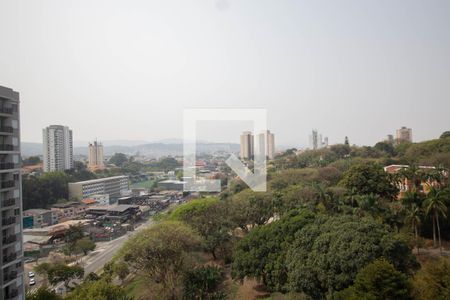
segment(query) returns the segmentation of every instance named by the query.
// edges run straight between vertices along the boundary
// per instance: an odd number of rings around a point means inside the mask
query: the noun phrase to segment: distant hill
[[[42,147],[43,147],[41,143],[23,142],[21,144],[21,148],[22,156],[27,157],[27,156],[31,156],[42,155],[43,150]]]
[[[177,156],[183,154],[183,144],[179,142],[177,143],[152,143],[137,145],[108,145],[104,144],[104,155],[108,156],[118,152],[124,153],[130,155],[135,155],[138,153],[145,156],[157,158],[163,156]],[[235,153],[239,151],[239,144],[229,143],[213,143],[201,142],[197,144],[197,153],[209,154],[220,151],[231,153]],[[22,142],[22,155],[25,156],[42,155],[42,143],[34,143]],[[87,146],[82,146],[74,147],[74,155],[88,155],[88,147]]]

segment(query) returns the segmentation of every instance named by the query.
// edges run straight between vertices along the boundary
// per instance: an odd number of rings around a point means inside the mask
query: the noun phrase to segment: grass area
[[[156,184],[156,180],[150,180],[150,179],[148,180],[139,182],[131,184],[131,188],[146,188],[150,189],[154,187]]]
[[[124,285],[127,295],[133,299],[138,299],[142,296],[143,292],[147,290],[147,285],[148,283],[143,276],[138,275],[134,277],[133,276],[132,280]]]

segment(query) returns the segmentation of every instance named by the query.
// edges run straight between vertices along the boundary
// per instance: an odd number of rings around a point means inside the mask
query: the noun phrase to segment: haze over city
[[[351,143],[373,145],[402,126],[414,128],[413,141],[436,138],[449,127],[450,32],[449,1],[387,1],[220,1],[2,1],[0,5],[0,35],[2,39],[0,50],[0,82],[21,92],[22,141],[42,142],[42,128],[52,124],[66,125],[74,130],[74,140],[137,140],[150,141],[182,137],[182,108],[268,108],[268,128],[276,133],[278,145],[307,146],[309,133],[315,128],[328,137],[330,144],[343,142],[348,135]],[[219,136],[213,125],[203,131],[202,139],[211,141],[238,142],[240,130],[222,130]]]

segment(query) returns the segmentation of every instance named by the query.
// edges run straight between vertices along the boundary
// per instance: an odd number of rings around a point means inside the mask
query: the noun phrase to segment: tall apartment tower
[[[240,139],[240,158],[243,159],[252,159],[254,155],[254,137],[252,133],[248,131],[246,131],[241,134]]]
[[[92,170],[99,169],[103,169],[104,167],[104,163],[103,146],[102,144],[97,142],[98,141],[94,141],[94,143],[89,143],[88,167]]]
[[[22,210],[21,187],[20,160],[20,128],[19,105],[19,94],[11,89],[0,86],[0,177],[1,237],[0,242],[2,254],[0,262],[1,269],[0,274],[1,293],[0,299],[24,299],[24,291],[22,233]]]
[[[43,164],[44,172],[60,171],[73,168],[73,142],[72,131],[66,126],[56,125],[52,125],[43,129]]]
[[[399,128],[401,129],[397,129],[396,134],[396,141],[397,143],[408,142],[412,142],[412,129],[410,128],[404,127]]]
[[[271,130],[266,130],[258,135],[258,150],[262,155],[267,157],[268,159],[272,159],[274,158],[275,150],[275,139],[274,134],[269,131]]]
[[[321,143],[321,141],[319,141],[319,135],[317,130],[313,128],[312,133],[309,137],[310,148],[314,150],[318,149]]]
[[[322,139],[322,135],[318,133],[317,129],[313,129],[312,132],[313,133],[309,136],[309,140],[310,148],[314,150],[328,147],[328,137],[324,137],[324,139]]]

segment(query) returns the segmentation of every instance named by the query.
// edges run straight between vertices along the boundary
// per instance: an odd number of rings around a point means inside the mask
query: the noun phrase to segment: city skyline
[[[227,5],[218,5],[216,1],[191,3],[176,1],[149,3],[135,1],[134,5],[112,1],[106,6],[101,3],[91,3],[86,11],[82,0],[68,5],[56,2],[35,3],[30,1],[24,6],[15,1],[4,1],[0,8],[0,30],[3,46],[0,50],[0,84],[21,91],[23,122],[22,141],[40,142],[40,132],[34,129],[53,124],[64,124],[74,129],[74,140],[114,139],[151,140],[182,137],[182,113],[184,108],[266,108],[268,112],[268,127],[277,133],[277,145],[306,146],[311,128],[317,128],[328,135],[330,144],[341,143],[347,135],[355,145],[373,145],[401,126],[413,127],[415,142],[437,137],[450,126],[446,113],[450,108],[448,81],[449,76],[450,21],[445,12],[450,10],[450,2],[432,1],[426,6],[420,1],[372,3],[350,1],[346,4],[294,1],[278,2],[250,1],[246,2],[226,1]],[[231,133],[221,137],[210,131],[205,140],[238,142]]]

